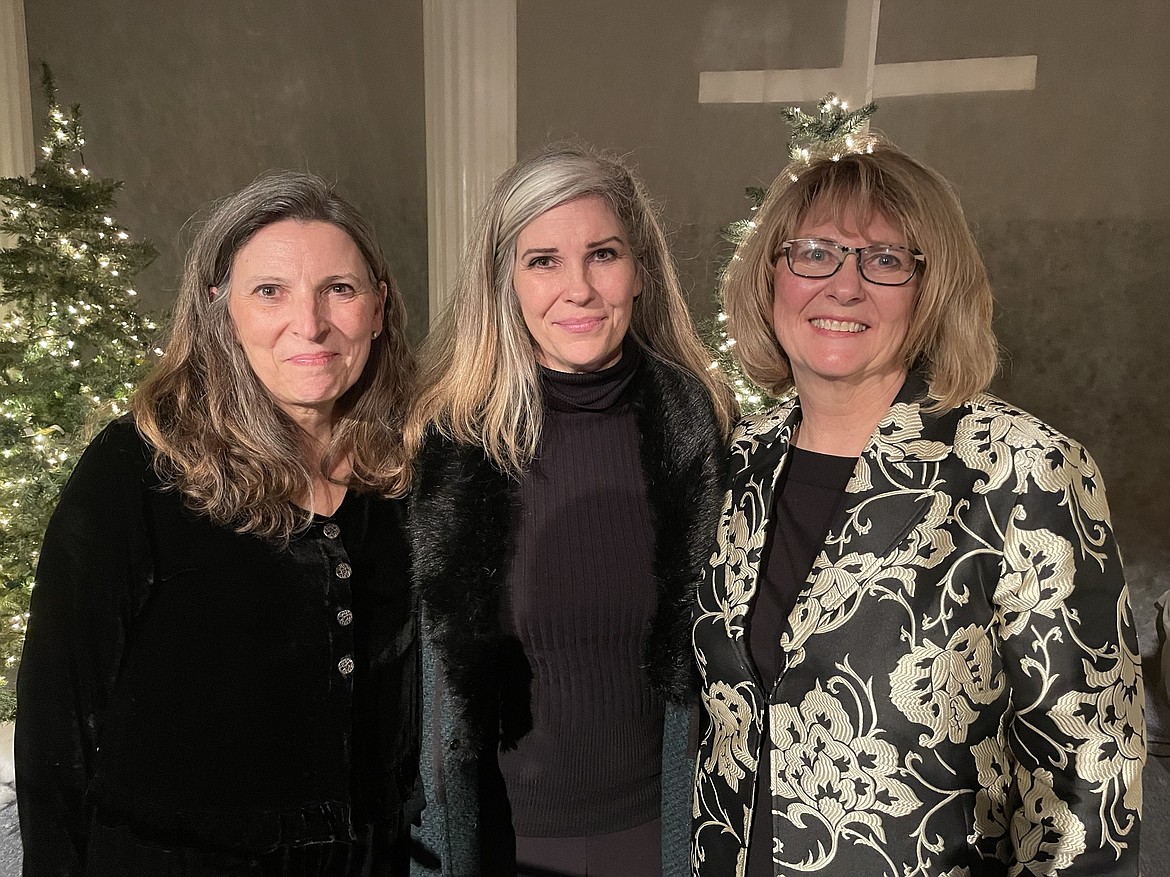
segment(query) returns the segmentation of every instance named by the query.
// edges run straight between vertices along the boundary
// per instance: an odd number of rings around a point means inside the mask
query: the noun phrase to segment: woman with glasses
[[[726,311],[745,373],[786,402],[743,420],[731,440],[731,481],[693,627],[707,717],[698,762],[692,866],[694,875],[945,875],[1136,874],[1144,739],[1142,682],[1127,592],[1097,466],[1081,445],[987,392],[997,361],[989,280],[956,198],[945,180],[877,137],[867,153],[813,159],[786,169],[774,183],[724,280]]]

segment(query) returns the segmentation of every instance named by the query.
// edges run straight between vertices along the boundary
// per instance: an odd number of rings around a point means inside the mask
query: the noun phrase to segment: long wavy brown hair
[[[404,335],[405,313],[402,298],[370,224],[324,180],[304,172],[272,172],[210,207],[187,254],[166,352],[130,402],[138,430],[154,448],[156,469],[167,484],[182,492],[191,508],[233,529],[283,541],[308,523],[312,514],[300,505],[312,496],[314,477],[327,476],[346,460],[349,464],[348,487],[390,497],[406,493],[412,472],[403,452],[402,429],[414,375],[414,358]],[[316,473],[306,434],[277,404],[254,373],[239,342],[228,308],[234,256],[261,228],[283,220],[331,223],[348,233],[368,265],[373,289],[384,283],[387,290],[380,334],[374,339],[362,375],[335,404],[332,434]]]

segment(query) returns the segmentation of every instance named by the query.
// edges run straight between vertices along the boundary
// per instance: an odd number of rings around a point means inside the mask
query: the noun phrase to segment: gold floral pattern
[[[1009,859],[1010,851],[1007,835],[1009,826],[1008,798],[1015,771],[1014,761],[1000,737],[987,737],[972,748],[979,787],[975,794],[974,809],[974,827],[978,837],[1002,842],[996,844],[997,857],[1005,861]]]
[[[875,724],[863,729],[864,717],[851,718],[842,702],[817,684],[803,699],[798,707],[778,703],[770,708],[771,737],[778,756],[773,765],[772,789],[788,803],[781,815],[799,828],[818,822],[827,836],[822,859],[832,860],[838,844],[848,830],[864,833],[876,840],[886,837],[881,815],[904,816],[921,807],[922,803],[899,777],[899,754],[896,748],[882,739]],[[828,686],[850,689],[851,701],[859,705],[870,701],[866,693],[857,689],[851,679],[836,675]],[[815,870],[816,859],[798,863],[804,870]]]
[[[764,545],[765,530],[753,526],[747,515],[751,509],[735,508],[725,508],[723,515],[723,527],[735,537],[721,544],[710,559],[711,568],[719,570],[726,583],[723,593],[722,614],[728,637],[742,635],[743,619],[749,606],[754,587],[754,576],[748,572],[757,564]]]
[[[1062,537],[1045,529],[1033,530],[1020,529],[1013,520],[1005,537],[1004,562],[1006,569],[997,586],[994,597],[1001,636],[1008,637],[1015,636],[1028,628],[1034,613],[1054,620],[1057,611],[1063,607],[1073,588],[1075,563],[1072,545]]]
[[[738,785],[745,777],[748,771],[756,771],[757,762],[747,749],[747,734],[756,717],[747,701],[737,690],[723,683],[716,683],[703,693],[703,702],[713,726],[713,742],[704,765],[704,770],[713,771],[733,789],[738,789]]]
[[[1085,664],[1086,690],[1068,691],[1057,700],[1052,717],[1057,727],[1076,743],[1075,758],[1078,775],[1104,789],[1115,784],[1123,791],[1123,807],[1140,812],[1142,801],[1141,773],[1145,758],[1144,729],[1144,699],[1138,654],[1128,652],[1127,638],[1120,636],[1118,654],[1101,658],[1093,665]],[[1121,603],[1128,603],[1127,595],[1123,593]]]
[[[850,554],[831,563],[823,553],[816,563],[808,584],[806,597],[794,610],[791,620],[791,630],[782,635],[782,648],[793,653],[801,651],[804,643],[815,633],[833,629],[848,621],[857,605],[862,583],[878,569],[878,559],[872,555]],[[802,656],[795,659],[798,664]]]
[[[1001,416],[997,410],[985,408],[962,418],[956,431],[954,446],[954,454],[972,470],[984,475],[974,486],[976,493],[987,493],[1001,488],[1013,476],[1017,477],[1011,488],[1016,491],[1023,487],[1022,478],[1033,466],[1042,451],[1037,444],[1038,431],[1035,424],[1027,420]]]
[[[965,743],[970,725],[978,716],[979,707],[995,702],[1004,690],[1003,674],[994,669],[992,641],[985,629],[971,624],[956,632],[943,648],[927,639],[899,659],[894,672],[890,674],[891,701],[910,721],[927,727],[931,732],[920,737],[920,746],[933,747],[945,739],[955,744]]]
[[[1135,875],[1145,749],[1142,680],[1128,598],[1097,466],[1082,446],[1016,408],[985,394],[955,411],[932,415],[919,404],[924,384],[911,377],[856,464],[843,503],[779,640],[784,665],[774,690],[764,692],[754,674],[745,642],[776,480],[800,416],[799,399],[744,421],[732,439],[732,486],[695,618],[694,636],[709,717],[697,767],[692,862],[695,877],[743,875],[751,820],[773,816],[753,813],[756,782],[768,782],[776,815],[773,860],[776,877],[878,875],[893,877],[971,877],[994,861],[1010,875]]]
[[[1013,814],[1011,822],[1011,836],[1015,860],[1009,869],[1010,877],[1023,874],[1032,875],[1051,875],[1065,873],[1079,855],[1085,851],[1086,837],[1086,826],[1054,792],[1052,771],[1041,768],[1031,771],[1024,771],[1016,768],[1021,802]]]

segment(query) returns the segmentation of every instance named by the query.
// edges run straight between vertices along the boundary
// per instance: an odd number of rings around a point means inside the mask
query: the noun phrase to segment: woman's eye
[[[279,288],[273,285],[262,285],[255,289],[254,294],[258,297],[268,299],[275,298],[279,293]]]
[[[617,257],[617,252],[611,248],[605,248],[595,251],[592,255],[593,261],[603,262],[614,261]]]
[[[877,270],[895,270],[906,268],[905,259],[902,253],[898,251],[887,250],[870,254],[866,261],[867,267]]]
[[[528,262],[526,267],[531,268],[544,268],[549,267],[553,264],[551,256],[535,256]]]
[[[356,295],[356,290],[350,284],[342,283],[330,285],[328,291],[335,296],[348,298]]]

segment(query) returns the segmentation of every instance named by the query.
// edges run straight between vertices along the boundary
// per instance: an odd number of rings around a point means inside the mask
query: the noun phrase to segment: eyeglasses
[[[862,278],[877,285],[900,286],[909,282],[915,275],[920,263],[925,263],[925,255],[907,248],[895,245],[874,245],[863,247],[852,247],[821,239],[797,239],[785,241],[782,245],[790,271],[797,276],[808,278],[825,278],[835,275],[849,254],[856,254],[858,270]]]

